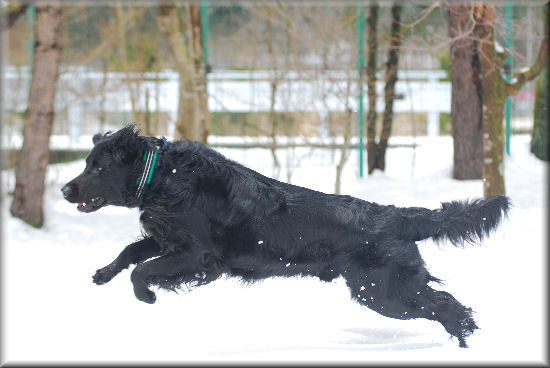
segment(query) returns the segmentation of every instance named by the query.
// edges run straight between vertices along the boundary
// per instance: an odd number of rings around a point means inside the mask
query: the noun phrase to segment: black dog
[[[443,203],[441,209],[407,208],[380,205],[348,196],[326,194],[271,179],[228,159],[202,144],[185,139],[168,144],[165,139],[141,136],[133,124],[118,131],[93,136],[94,147],[87,158],[85,171],[62,188],[65,199],[78,205],[80,212],[93,212],[106,205],[140,207],[144,239],[127,246],[111,264],[97,271],[93,278],[95,284],[105,284],[130,264],[138,264],[130,275],[137,299],[154,304],[156,296],[148,287],[154,284],[173,291],[184,285],[191,287],[206,284],[225,274],[250,282],[274,276],[315,276],[324,281],[330,281],[341,276],[345,279],[355,300],[382,315],[399,319],[424,318],[440,322],[450,334],[457,337],[461,347],[466,347],[465,338],[477,328],[472,316],[472,310],[463,306],[449,293],[432,289],[427,283],[441,281],[429,274],[419,253],[416,242],[430,237],[435,240],[447,239],[455,246],[479,241],[497,226],[509,207],[509,200],[501,195],[472,201]]]

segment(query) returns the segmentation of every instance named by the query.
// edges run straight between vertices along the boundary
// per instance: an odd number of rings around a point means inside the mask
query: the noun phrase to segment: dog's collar
[[[152,150],[146,150],[143,157],[143,161],[145,162],[144,169],[142,175],[137,179],[138,187],[136,192],[136,196],[141,203],[143,197],[144,191],[146,185],[150,184],[154,171],[157,158],[159,151],[159,147],[156,147]],[[163,146],[167,148],[168,144],[166,138],[162,137]]]

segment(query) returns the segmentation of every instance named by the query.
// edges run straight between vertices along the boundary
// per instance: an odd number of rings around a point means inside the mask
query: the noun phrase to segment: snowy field
[[[123,363],[127,364],[178,363],[243,363],[378,364],[382,363],[413,364],[433,363],[446,364],[485,363],[511,364],[540,363],[546,358],[546,175],[547,165],[528,153],[529,136],[514,136],[511,155],[505,162],[506,190],[513,204],[508,221],[480,247],[453,248],[449,243],[439,247],[425,240],[419,247],[431,273],[447,282],[440,288],[450,292],[462,303],[473,308],[479,328],[469,339],[470,349],[460,349],[439,323],[420,319],[405,321],[386,318],[353,302],[342,278],[328,284],[312,279],[272,279],[250,286],[244,286],[236,279],[222,279],[187,293],[157,292],[157,303],[149,306],[135,299],[127,269],[106,285],[97,286],[91,282],[95,270],[106,265],[129,243],[140,235],[137,210],[109,207],[90,214],[77,213],[76,206],[61,200],[60,187],[83,169],[84,161],[50,166],[48,170],[45,202],[46,224],[39,231],[9,216],[10,196],[5,196],[2,205],[3,245],[2,262],[2,363]],[[359,179],[357,175],[357,153],[353,152],[343,174],[343,193],[384,204],[438,208],[441,201],[479,197],[482,193],[482,180],[458,181],[452,179],[452,141],[449,137],[417,139],[418,148],[395,148],[388,151],[386,172]],[[300,160],[300,166],[292,171],[292,183],[327,192],[334,191],[334,168],[338,158],[324,150],[295,150],[295,157],[280,157],[283,167],[291,160]],[[223,149],[222,153],[270,177],[273,173],[268,150]],[[13,189],[13,172],[2,172],[3,193]],[[394,138],[393,143],[407,141],[403,138]],[[280,177],[286,180],[287,174],[284,169]]]

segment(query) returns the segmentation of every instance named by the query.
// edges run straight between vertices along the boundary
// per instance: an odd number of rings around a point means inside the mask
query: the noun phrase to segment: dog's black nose
[[[62,187],[61,190],[63,194],[64,198],[68,198],[71,193],[71,187],[67,184]]]

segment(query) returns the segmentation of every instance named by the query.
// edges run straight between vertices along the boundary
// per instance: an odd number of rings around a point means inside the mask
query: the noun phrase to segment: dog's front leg
[[[160,254],[160,247],[157,242],[150,237],[148,237],[127,246],[119,255],[115,260],[105,267],[97,270],[93,278],[94,283],[101,285],[108,282],[121,271],[127,268],[132,264],[137,264]]]
[[[155,277],[161,277],[172,276],[184,272],[189,271],[185,256],[181,254],[168,254],[140,264],[136,266],[131,275],[131,280],[133,284],[136,298],[142,301],[151,304],[156,302],[156,294],[148,288],[148,287]]]

